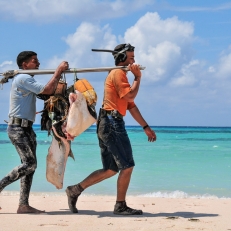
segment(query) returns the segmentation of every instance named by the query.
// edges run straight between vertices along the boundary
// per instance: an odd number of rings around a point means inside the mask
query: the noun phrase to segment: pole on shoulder
[[[36,69],[32,70],[23,70],[19,69],[21,70],[10,70],[0,74],[4,78],[0,79],[0,84],[3,84],[9,81],[7,80],[11,78],[18,74],[23,74],[38,75],[53,74],[55,71],[55,69],[46,69],[40,70]],[[63,73],[67,74],[72,73],[78,73],[95,72],[103,72],[110,71],[114,69],[120,69],[125,71],[129,71],[128,67],[126,66],[116,66],[112,67],[106,67],[88,68],[70,68],[64,71]],[[140,66],[140,70],[144,70],[145,68],[146,67]]]

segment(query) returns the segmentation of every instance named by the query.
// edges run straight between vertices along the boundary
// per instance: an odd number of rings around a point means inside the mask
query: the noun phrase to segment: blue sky
[[[118,1],[76,0],[10,0],[6,1],[0,0],[0,72],[17,68],[15,60],[18,53],[24,50],[33,50],[37,52],[41,64],[39,69],[55,69],[62,60],[67,60],[72,68],[114,66],[114,61],[110,53],[100,53],[92,52],[91,48],[98,48],[113,49],[118,43],[131,43],[135,48],[136,62],[146,67],[143,74],[139,93],[135,101],[142,114],[149,124],[155,126],[231,126],[231,9],[231,1],[200,0],[174,1],[148,0]],[[98,95],[97,109],[101,106],[103,94],[103,84],[106,76],[106,72],[101,73],[79,74],[78,78],[87,78],[93,85]],[[4,123],[3,120],[8,118],[10,83],[4,85],[0,93],[0,106],[2,110],[0,116],[0,123]],[[138,125],[128,113],[125,120],[127,125]],[[35,76],[44,84],[51,76]],[[43,101],[37,100],[37,112],[43,108]],[[73,81],[73,75],[66,75],[69,86]],[[36,118],[36,123],[40,123],[40,114]],[[129,73],[128,78],[132,83],[133,77]]]

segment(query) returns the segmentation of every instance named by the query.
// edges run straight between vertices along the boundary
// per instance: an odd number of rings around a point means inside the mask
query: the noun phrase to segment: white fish
[[[48,151],[47,159],[46,174],[47,181],[51,183],[56,186],[57,189],[62,189],[63,187],[63,183],[64,175],[66,164],[67,159],[70,152],[70,142],[63,137],[59,136],[54,126],[52,126],[52,130],[54,131],[55,135],[59,137],[61,140],[60,144],[53,135],[52,140],[52,142],[50,147]]]
[[[62,141],[58,142],[53,135],[51,145],[48,151],[47,160],[46,175],[47,181],[55,185],[57,189],[63,189],[63,182],[66,163],[69,154],[72,158],[73,156],[71,149],[71,144],[70,140],[72,140],[92,125],[96,120],[89,112],[86,100],[82,93],[75,91],[77,93],[70,93],[69,97],[70,105],[70,109],[69,109],[67,122],[62,125],[62,130],[66,136],[66,138],[59,135],[56,130],[54,126],[52,126],[53,133]]]
[[[67,122],[66,130],[71,136],[75,137],[79,135],[96,122],[96,119],[90,114],[88,109],[86,100],[82,93],[76,90],[75,89],[75,93],[70,93],[69,97],[69,101],[72,102],[69,110]]]

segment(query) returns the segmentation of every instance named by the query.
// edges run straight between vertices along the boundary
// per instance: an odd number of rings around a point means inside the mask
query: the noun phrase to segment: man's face
[[[32,56],[28,61],[24,62],[23,63],[23,69],[39,69],[39,65],[40,65],[39,61],[36,55]]]
[[[126,52],[127,58],[125,62],[126,64],[127,65],[135,63],[135,58],[134,60],[135,54],[134,56],[134,51],[128,51]]]

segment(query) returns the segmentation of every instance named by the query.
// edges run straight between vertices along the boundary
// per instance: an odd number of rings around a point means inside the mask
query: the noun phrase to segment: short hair
[[[19,68],[22,68],[22,63],[29,60],[32,56],[36,55],[38,54],[32,51],[22,51],[24,52],[20,52],[17,57],[17,64]]]
[[[135,47],[131,45],[128,43],[126,44],[121,44],[117,45],[114,49],[114,52],[112,54],[114,57],[115,61],[115,65],[118,65],[119,62],[121,62],[125,61],[127,56],[126,55],[126,51],[134,51]]]

